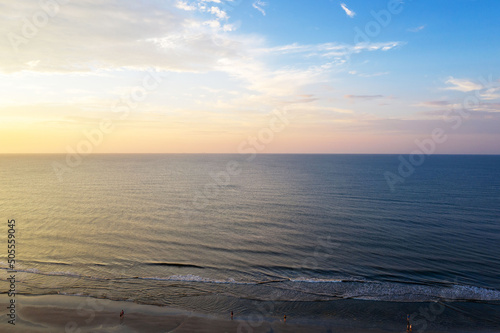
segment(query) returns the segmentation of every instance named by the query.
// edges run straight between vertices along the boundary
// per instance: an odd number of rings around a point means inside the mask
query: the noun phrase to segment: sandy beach
[[[10,324],[5,320],[0,324],[0,330],[4,332],[16,330],[20,332],[159,332],[283,332],[320,332],[325,330],[320,327],[314,327],[294,324],[290,318],[286,324],[281,320],[269,318],[260,323],[242,319],[235,315],[232,321],[229,316],[225,319],[186,312],[169,308],[143,305],[127,302],[69,296],[36,296],[30,297],[16,296],[16,317],[15,326]],[[7,314],[7,298],[3,295],[1,305],[3,319]],[[124,317],[120,318],[119,314],[122,309],[126,310]],[[375,333],[382,331],[371,331]]]
[[[405,332],[403,322],[400,329],[395,328],[393,323],[379,323],[380,328],[368,328],[364,322],[352,322],[347,325],[345,321],[326,325],[322,322],[316,325],[310,323],[306,324],[295,318],[287,318],[287,323],[283,322],[283,318],[258,318],[240,317],[236,313],[232,321],[228,312],[227,317],[219,316],[211,316],[170,308],[136,304],[131,302],[115,301],[85,297],[56,295],[50,296],[16,296],[16,317],[15,326],[8,323],[6,318],[8,301],[6,295],[1,295],[1,314],[4,319],[0,324],[0,332],[131,332],[204,332],[208,333],[235,332],[337,332],[345,333],[362,332],[380,333],[389,332]],[[122,308],[125,312],[124,318],[120,318],[119,314]],[[425,330],[429,333],[437,333],[446,331]],[[481,330],[481,332],[499,332],[494,330]]]

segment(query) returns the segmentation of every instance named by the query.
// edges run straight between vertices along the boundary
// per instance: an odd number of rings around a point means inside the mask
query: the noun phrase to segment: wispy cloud
[[[493,85],[489,84],[486,86],[481,85],[483,84],[476,83],[468,79],[459,79],[451,77],[445,82],[450,86],[443,88],[446,90],[451,90],[458,91],[466,93],[469,92],[476,91],[478,97],[482,100],[486,100],[491,101],[500,99],[500,87],[498,83],[494,83]]]
[[[379,72],[370,74],[364,73],[360,73],[356,71],[349,71],[349,74],[367,78],[375,77],[387,75],[390,73],[388,72]]]
[[[425,30],[426,25],[423,25],[413,28],[408,29],[408,31],[413,32],[418,32],[423,30],[424,28]]]
[[[253,8],[257,9],[259,11],[265,16],[266,14],[265,10],[262,8],[268,4],[260,0],[257,0],[252,4]]]
[[[348,44],[333,43],[311,44],[300,44],[296,43],[270,48],[263,50],[267,52],[287,54],[292,54],[305,53],[307,57],[315,56],[328,57],[336,57],[360,53],[366,51],[387,51],[405,44],[404,42],[393,41],[389,42],[370,43]]]
[[[454,90],[463,92],[467,92],[479,90],[483,88],[483,86],[466,79],[458,79],[451,77],[445,82],[451,86],[444,88],[447,90]]]
[[[482,93],[480,95],[483,100],[493,100],[500,99],[500,88],[491,88]]]
[[[345,3],[341,3],[340,5],[341,7],[350,18],[353,18],[356,14],[356,13],[348,8]]]

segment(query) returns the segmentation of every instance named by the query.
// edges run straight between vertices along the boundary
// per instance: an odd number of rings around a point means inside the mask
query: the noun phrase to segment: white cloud
[[[311,45],[301,45],[296,43],[288,45],[266,48],[253,47],[239,58],[221,59],[219,63],[219,69],[246,82],[247,89],[271,96],[284,96],[296,94],[301,88],[315,83],[328,81],[330,76],[335,70],[334,66],[344,64],[345,60],[341,56],[355,53],[377,51],[382,51],[398,46],[399,42],[391,42],[387,43],[378,43],[359,45],[350,45],[330,43]],[[294,63],[294,67],[288,67],[273,70],[257,60],[265,56],[273,56],[280,57],[286,54],[296,54],[303,59],[310,59],[311,54],[319,57],[313,66],[308,61],[303,65],[299,60]],[[385,71],[365,76],[374,76],[387,75]],[[257,46],[262,43],[257,41]]]
[[[25,70],[41,72],[87,72],[103,69],[135,68],[140,69],[153,67],[164,70],[183,71],[203,71],[212,69],[219,58],[235,52],[231,43],[218,43],[218,34],[236,30],[235,25],[226,22],[228,17],[225,11],[213,6],[207,7],[206,12],[210,17],[195,18],[192,14],[190,1],[170,1],[171,6],[166,6],[163,2],[151,1],[129,1],[111,0],[103,3],[96,0],[83,0],[76,2],[70,2],[60,7],[60,11],[32,38],[23,38],[22,17],[31,17],[39,8],[38,1],[6,2],[0,12],[0,30],[22,38],[23,43],[19,44],[17,53],[8,38],[0,38],[0,72],[11,73]],[[191,9],[188,11],[178,10],[179,6]]]
[[[222,19],[228,20],[228,16],[226,12],[218,8],[213,6],[208,11],[208,12],[213,14],[217,16],[217,18]]]
[[[203,24],[208,26],[212,28],[220,28],[221,26],[220,22],[216,20],[211,20],[203,22]]]
[[[480,94],[482,100],[493,100],[500,99],[500,88],[491,88]]]
[[[314,45],[308,44],[304,45],[296,43],[269,48],[260,50],[265,53],[295,54],[299,54],[303,53],[305,57],[312,57],[314,56],[328,58],[338,58],[347,57],[352,54],[356,54],[365,51],[387,51],[405,44],[404,42],[393,41],[389,42],[370,43],[348,44],[332,43],[312,44]]]
[[[222,31],[226,32],[230,32],[236,30],[236,29],[235,25],[231,24],[224,24],[222,27]]]
[[[207,13],[215,15],[218,20],[228,20],[229,18],[227,12],[216,6],[210,6],[206,3],[212,2],[218,4],[222,4],[221,0],[200,0],[202,1],[189,3],[186,1],[177,1],[176,6],[177,8],[182,9],[188,11],[194,11],[196,10],[202,13]]]
[[[426,25],[421,25],[421,26],[414,28],[408,29],[408,31],[413,32],[418,32],[424,29],[425,29]]]
[[[348,8],[345,3],[341,3],[340,5],[347,15],[351,18],[353,18],[356,14],[356,13]]]
[[[193,11],[197,9],[197,7],[193,5],[189,5],[186,1],[177,1],[176,6],[177,8],[188,11]]]
[[[65,8],[43,31],[16,54],[5,39],[0,41],[0,49],[6,50],[0,54],[0,72],[12,73],[26,71],[33,73],[93,73],[100,70],[105,72],[117,69],[141,69],[152,68],[165,71],[208,73],[215,72],[235,83],[234,88],[240,92],[233,100],[226,98],[227,109],[234,109],[235,105],[245,109],[250,102],[256,107],[291,100],[305,92],[306,87],[330,80],[335,65],[341,64],[345,55],[356,53],[388,50],[402,44],[400,42],[370,43],[354,45],[330,43],[302,45],[298,43],[273,47],[268,46],[265,39],[257,36],[223,32],[235,30],[214,7],[206,7],[205,15],[198,17],[190,12],[173,7],[180,2],[172,1],[172,6],[162,6],[159,2],[151,1],[140,3],[116,0],[103,4],[96,0],[82,0],[78,3],[68,3]],[[13,30],[16,25],[5,18],[9,17],[3,10],[0,14],[0,25]],[[298,56],[299,62],[282,62],[283,55]],[[274,56],[278,63],[288,63],[282,66],[272,66],[264,60]],[[33,8],[27,9],[29,14],[36,6],[36,0]],[[19,17],[27,16],[23,11]]]
[[[257,0],[252,4],[253,8],[257,9],[259,11],[265,16],[266,14],[265,10],[262,8],[267,5],[266,3],[261,1],[262,0]]]
[[[451,77],[445,82],[448,84],[453,86],[448,87],[444,88],[447,90],[454,90],[463,92],[467,92],[479,90],[483,88],[483,86],[466,79],[456,79],[452,77]]]

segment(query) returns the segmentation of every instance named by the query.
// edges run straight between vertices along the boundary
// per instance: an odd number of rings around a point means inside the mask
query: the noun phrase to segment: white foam
[[[81,297],[83,296],[87,296],[86,294],[82,293],[71,293],[61,292],[57,292],[58,295],[71,296],[77,296]]]
[[[441,300],[454,301],[500,301],[500,290],[462,285],[454,285],[449,287],[390,282],[380,282],[351,279],[302,277],[290,278],[284,278],[274,281],[238,281],[231,277],[223,279],[218,279],[188,274],[186,275],[174,275],[163,277],[159,276],[147,277],[135,277],[115,278],[119,280],[136,279],[158,281],[175,281],[189,283],[223,284],[242,285],[278,284],[283,289],[290,287],[292,291],[314,295],[320,294],[325,297],[342,298],[351,298],[365,300],[404,301],[417,302]],[[96,280],[115,280],[111,278],[107,278],[82,275],[68,271],[42,272],[34,267],[17,271],[32,274],[37,274],[49,276],[58,276],[72,278],[82,278]]]
[[[224,280],[212,279],[191,274],[186,275],[174,275],[167,277],[145,277],[139,279],[149,280],[168,281],[191,282],[207,283],[226,284],[256,284],[251,282],[241,282],[237,281],[232,278],[228,278]]]
[[[307,278],[301,277],[299,278],[294,278],[289,280],[292,282],[297,282],[316,283],[340,283],[344,281],[340,279],[329,279],[311,278]]]

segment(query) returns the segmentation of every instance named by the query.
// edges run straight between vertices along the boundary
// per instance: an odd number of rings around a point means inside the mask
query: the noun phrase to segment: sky
[[[263,153],[334,153],[407,154],[430,147],[426,153],[455,154],[500,154],[500,24],[498,20],[500,1],[494,0],[231,0],[42,0],[0,1],[0,153],[241,153],[250,149]]]

